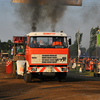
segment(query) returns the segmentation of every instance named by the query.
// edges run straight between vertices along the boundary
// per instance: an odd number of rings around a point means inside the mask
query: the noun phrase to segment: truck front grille
[[[54,54],[50,55],[46,54],[48,55],[44,54],[46,55],[38,54],[31,54],[31,62],[32,64],[36,63],[34,64],[39,63],[39,64],[42,63],[67,63],[67,55],[65,54]]]
[[[42,55],[42,63],[56,63],[57,61],[56,62],[57,58],[57,55]]]

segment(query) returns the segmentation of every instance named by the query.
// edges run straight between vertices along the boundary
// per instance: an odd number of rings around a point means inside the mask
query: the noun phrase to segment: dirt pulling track
[[[100,100],[100,77],[95,77],[97,78],[91,77],[83,76],[70,73],[68,73],[68,77],[66,82],[58,82],[57,78],[51,79],[47,79],[43,81],[39,80],[40,79],[35,79],[30,83],[26,83],[25,84],[24,79],[14,79],[16,78],[12,75],[6,74],[6,68],[4,64],[2,65],[0,65],[0,100]]]

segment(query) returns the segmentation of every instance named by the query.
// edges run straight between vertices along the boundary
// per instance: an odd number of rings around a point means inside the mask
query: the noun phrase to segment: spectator
[[[5,57],[5,62],[7,58],[8,57]]]
[[[14,48],[12,46],[11,53],[11,60],[13,57]]]
[[[72,63],[71,65],[71,57],[69,60],[69,65],[68,65],[71,70]]]
[[[5,60],[5,56],[3,56],[2,61],[3,63]]]
[[[96,71],[97,59],[94,59],[94,71]]]
[[[83,67],[82,70],[85,71],[85,70],[86,58],[83,58],[82,63]]]
[[[23,49],[20,47],[22,46],[20,46],[17,52],[23,52]]]
[[[74,58],[73,62],[72,69],[76,69],[76,58]]]

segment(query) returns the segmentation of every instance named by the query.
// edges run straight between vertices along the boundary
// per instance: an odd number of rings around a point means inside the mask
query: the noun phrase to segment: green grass
[[[94,73],[89,71],[84,71],[80,73],[79,70],[79,68],[76,68],[76,70],[72,69],[70,69],[70,72],[73,73],[82,75],[89,76],[94,76]]]

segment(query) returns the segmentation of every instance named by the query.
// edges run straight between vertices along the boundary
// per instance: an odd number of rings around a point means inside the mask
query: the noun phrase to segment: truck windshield
[[[33,48],[67,48],[67,37],[30,37],[30,47]]]

